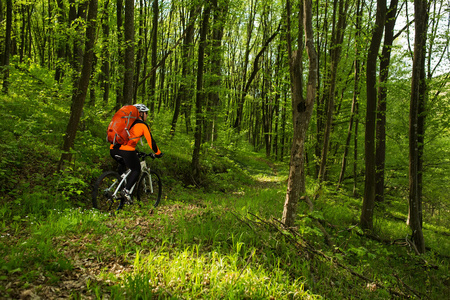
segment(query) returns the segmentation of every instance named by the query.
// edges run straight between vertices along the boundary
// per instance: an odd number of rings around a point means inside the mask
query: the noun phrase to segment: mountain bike
[[[102,211],[107,212],[114,208],[121,209],[125,201],[121,193],[126,185],[127,179],[132,170],[128,169],[121,175],[115,171],[106,171],[97,179],[93,186],[92,197],[92,201],[93,207]],[[139,179],[130,190],[131,197],[138,199],[131,204],[137,203],[140,207],[149,205],[153,205],[154,208],[160,203],[162,191],[162,183],[159,174],[148,166],[145,159],[148,157],[155,159],[155,155],[152,153],[147,154],[147,153],[137,151],[137,154],[141,162],[141,173]],[[119,160],[123,160],[121,156],[116,156]]]

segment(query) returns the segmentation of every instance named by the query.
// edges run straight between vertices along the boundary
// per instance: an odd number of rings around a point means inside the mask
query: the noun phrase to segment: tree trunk
[[[141,68],[145,51],[144,46],[143,40],[145,23],[144,21],[146,17],[145,12],[144,0],[139,0],[139,18],[138,22],[139,26],[138,31],[138,35],[137,50],[135,66],[134,79],[133,103],[137,103],[137,96],[139,88],[138,84],[140,80]]]
[[[210,51],[208,54],[211,60],[210,64],[212,80],[211,81],[211,88],[208,97],[207,113],[208,117],[205,121],[205,141],[210,141],[211,146],[213,145],[214,141],[217,137],[216,123],[217,121],[218,110],[220,102],[219,92],[221,88],[222,78],[222,63],[223,59],[222,42],[225,25],[228,9],[228,0],[219,5],[218,0],[212,0],[213,11],[212,36]]]
[[[293,52],[292,51],[290,32],[290,1],[288,0],[287,5],[288,43],[288,51],[290,68],[294,134],[291,151],[290,167],[287,190],[282,219],[282,222],[289,227],[293,226],[296,218],[298,201],[305,192],[305,172],[304,163],[305,159],[304,146],[308,126],[312,115],[316,92],[317,72],[317,55],[314,47],[314,43],[312,27],[312,5],[311,0],[304,0],[303,5],[304,17],[299,13],[299,32],[302,32],[302,20],[304,24],[305,44],[309,59],[309,68],[306,99],[303,98],[302,69],[301,61],[303,49],[303,45],[300,39],[298,43],[300,48]],[[309,202],[310,209],[312,210],[312,203]],[[307,197],[303,198],[308,201]]]
[[[387,16],[384,43],[380,63],[380,84],[378,88],[378,104],[377,111],[376,134],[376,186],[375,191],[376,197],[376,201],[380,202],[384,201],[384,181],[386,141],[386,112],[387,106],[386,101],[387,93],[387,89],[386,85],[389,77],[389,69],[391,50],[394,39],[394,30],[396,19],[397,6],[398,0],[392,0],[390,6]]]
[[[108,45],[110,28],[109,23],[109,14],[108,12],[109,0],[107,0],[104,4],[102,19],[103,44],[102,54],[102,58],[100,78],[99,78],[101,90],[103,91],[103,104],[106,105],[108,104],[110,87],[110,60],[109,58],[110,54]]]
[[[195,22],[194,22],[197,17],[197,14],[194,7],[192,7],[189,13],[189,18],[188,23],[184,31],[184,35],[183,44],[181,50],[182,77],[180,80],[180,85],[178,93],[176,94],[174,112],[171,124],[171,135],[173,136],[175,133],[179,115],[182,109],[182,100],[186,100],[190,98],[189,94],[190,88],[189,90],[191,71],[191,64],[190,59],[192,54],[193,48],[193,44],[192,46],[194,36]]]
[[[60,82],[63,72],[63,64],[65,59],[66,37],[65,33],[61,31],[61,35],[57,39],[57,53],[56,51],[57,58],[55,74],[54,81]],[[64,0],[57,0],[58,12],[57,16],[58,24],[62,30],[66,25],[65,20],[65,15]],[[22,47],[24,47],[24,38],[25,34],[23,37]],[[23,56],[23,53],[20,54]]]
[[[7,0],[6,17],[5,41],[5,46],[2,59],[3,73],[3,88],[2,90],[4,94],[8,93],[9,87],[9,65],[10,57],[9,59],[11,48],[11,44],[12,22],[12,0]]]
[[[360,225],[363,230],[373,231],[373,212],[375,204],[375,177],[376,173],[375,166],[375,141],[376,113],[377,99],[376,82],[377,60],[379,49],[383,35],[386,13],[386,0],[378,0],[377,5],[376,20],[374,28],[367,58],[367,65],[366,74],[367,80],[366,84],[367,96],[365,139],[365,178],[364,195],[362,211],[360,219]]]
[[[411,87],[410,120],[409,121],[409,225],[412,231],[412,239],[419,253],[425,253],[425,244],[422,230],[421,187],[421,159],[419,142],[424,138],[420,136],[419,130],[422,130],[423,124],[421,124],[420,116],[423,112],[424,105],[423,105],[426,92],[425,69],[425,50],[427,35],[427,0],[414,0],[415,14],[415,35],[414,50],[413,67]]]
[[[245,96],[247,92],[245,91],[246,87],[247,79],[247,70],[249,62],[250,50],[250,43],[254,26],[254,22],[256,13],[256,9],[258,0],[252,0],[250,5],[251,9],[249,13],[249,19],[247,25],[247,37],[244,58],[243,72],[242,87],[239,94],[237,103],[237,107],[236,118],[233,127],[235,129],[239,132],[240,130],[243,114],[245,100]]]
[[[151,69],[155,68],[157,64],[157,54],[158,48],[157,50],[158,40],[158,31],[159,9],[159,5],[158,0],[153,0],[153,4],[152,7],[153,13],[151,41]],[[155,95],[156,89],[156,69],[150,77],[149,90],[150,110],[153,115],[154,112],[155,103],[156,99]]]
[[[124,93],[123,95],[124,89],[124,59],[125,61],[123,47],[124,43],[123,38],[124,34],[123,33],[123,0],[117,0],[117,4],[116,8],[117,12],[116,14],[117,18],[117,30],[118,54],[117,52],[118,60],[117,68],[116,91],[116,102],[115,109],[118,110],[122,106],[126,104],[124,100]]]
[[[125,69],[124,71],[123,104],[133,104],[134,82],[134,0],[125,0],[125,11],[124,34],[125,39],[124,64]]]
[[[209,20],[211,5],[209,1],[205,4],[202,23],[200,30],[200,36],[198,52],[197,82],[196,105],[196,122],[194,134],[194,149],[192,159],[192,168],[194,180],[200,175],[200,163],[199,161],[201,144],[202,140],[203,110],[203,105],[205,94],[203,86],[204,55],[207,41],[206,37],[208,30],[209,24]]]
[[[340,0],[334,0],[334,9],[339,1],[338,18],[337,24],[333,20],[333,29],[331,45],[331,57],[328,88],[328,95],[326,99],[328,100],[327,106],[325,130],[323,140],[323,145],[321,155],[321,160],[318,177],[321,183],[325,178],[329,146],[330,142],[329,142],[331,133],[335,102],[335,92],[337,76],[338,66],[341,56],[343,39],[346,26],[346,16],[348,9],[348,1]]]
[[[72,156],[71,150],[74,146],[74,143],[86,96],[88,88],[93,58],[93,49],[95,41],[98,0],[90,0],[89,5],[88,19],[87,22],[85,50],[83,60],[83,64],[80,78],[78,79],[76,88],[72,98],[71,112],[69,121],[64,138],[64,144],[62,150],[63,152],[59,164],[59,169],[62,170],[66,161],[70,161]]]
[[[353,95],[351,111],[346,141],[343,156],[341,167],[341,170],[337,186],[337,189],[339,189],[344,179],[347,162],[347,157],[350,146],[351,138],[353,127],[357,113],[358,103],[358,99],[360,92],[359,84],[360,78],[360,58],[359,49],[361,42],[360,43],[361,28],[362,8],[360,0],[358,0],[356,4],[356,9],[355,42],[355,50],[354,73],[354,78]],[[354,151],[356,152],[356,147]]]

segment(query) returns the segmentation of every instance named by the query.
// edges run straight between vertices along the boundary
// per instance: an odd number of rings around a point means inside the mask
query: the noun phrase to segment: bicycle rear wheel
[[[137,196],[138,203],[140,206],[153,205],[153,207],[157,207],[161,199],[162,189],[162,183],[159,175],[155,171],[151,170],[142,172],[142,174],[138,183]]]
[[[101,211],[106,212],[110,211],[113,208],[118,207],[120,200],[113,197],[114,192],[121,180],[120,176],[117,172],[113,171],[107,171],[100,176],[94,184],[92,194],[92,201],[93,207]]]

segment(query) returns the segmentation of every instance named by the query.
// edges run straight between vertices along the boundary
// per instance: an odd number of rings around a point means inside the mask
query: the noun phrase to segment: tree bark
[[[243,72],[242,87],[238,99],[236,117],[233,127],[235,129],[239,132],[240,130],[243,114],[245,99],[246,92],[245,91],[247,80],[247,70],[249,62],[250,50],[250,43],[254,26],[254,22],[256,13],[256,9],[258,0],[252,0],[251,5],[250,3],[251,10],[249,13],[249,19],[247,25],[247,37],[244,58]]]
[[[376,134],[376,185],[375,192],[376,196],[375,200],[378,202],[384,202],[384,188],[385,178],[384,174],[385,170],[386,132],[386,115],[387,105],[386,101],[387,95],[387,89],[386,85],[389,77],[389,70],[391,50],[394,39],[394,29],[396,21],[396,17],[398,0],[392,0],[390,6],[387,16],[383,49],[380,61],[380,73],[379,77],[380,84],[378,88],[378,102],[377,111]]]
[[[134,84],[134,0],[125,0],[125,11],[124,34],[125,39],[124,64],[124,69],[123,104],[133,104]]]
[[[321,155],[321,160],[318,177],[321,183],[325,178],[329,146],[330,142],[329,142],[333,123],[332,125],[335,103],[335,90],[337,77],[338,65],[339,64],[342,50],[342,45],[346,24],[346,18],[349,2],[342,0],[335,0],[334,5],[335,9],[339,1],[338,18],[337,24],[333,20],[333,29],[331,45],[331,57],[328,88],[328,95],[326,99],[328,100],[326,118],[326,122]]]
[[[376,173],[375,166],[375,138],[376,112],[377,100],[376,81],[377,61],[378,53],[383,35],[386,13],[386,0],[378,0],[377,5],[376,20],[374,28],[367,58],[366,80],[367,100],[366,117],[365,140],[365,181],[363,205],[360,220],[360,225],[363,230],[373,231],[373,212],[375,204],[375,177]]]
[[[115,110],[117,110],[122,106],[126,104],[124,100],[124,93],[123,95],[124,89],[124,60],[125,62],[123,47],[124,43],[123,39],[124,35],[124,31],[122,27],[124,22],[123,19],[123,0],[117,0],[116,7],[116,13],[117,19],[116,23],[117,27],[117,31],[118,53],[117,52],[118,60],[117,69],[116,92],[116,101]]]
[[[157,54],[158,48],[157,50],[158,40],[158,32],[159,10],[159,5],[158,0],[153,0],[152,11],[153,9],[152,35],[151,33],[151,68],[155,68],[157,64]],[[153,115],[156,99],[155,95],[156,87],[156,71],[152,73],[150,78],[149,89],[150,110]]]
[[[5,41],[5,46],[2,59],[3,73],[3,88],[2,90],[4,94],[8,93],[9,87],[9,65],[10,57],[9,59],[11,48],[11,44],[12,22],[12,0],[7,0],[6,17]]]
[[[199,159],[202,139],[203,111],[203,105],[204,101],[205,93],[203,86],[204,55],[207,41],[206,37],[207,35],[209,24],[209,20],[211,5],[208,0],[204,7],[202,24],[200,30],[200,36],[198,52],[197,82],[196,105],[196,122],[194,134],[194,149],[192,159],[192,167],[194,179],[200,175],[200,164]]]
[[[355,43],[355,50],[354,73],[354,78],[353,95],[351,111],[348,130],[347,135],[346,142],[343,155],[340,174],[337,186],[338,190],[344,179],[345,172],[347,164],[347,157],[350,146],[351,139],[353,128],[358,111],[358,99],[360,92],[359,84],[360,78],[360,66],[359,49],[361,46],[360,38],[361,30],[362,8],[360,0],[358,0],[356,4],[356,8]],[[355,153],[357,150],[355,147]],[[355,126],[356,129],[356,123]]]
[[[214,141],[217,137],[216,125],[218,113],[218,109],[220,102],[220,96],[219,91],[221,90],[222,76],[222,63],[223,59],[222,42],[225,25],[225,21],[227,17],[228,9],[228,0],[220,2],[216,0],[212,0],[213,18],[211,28],[211,46],[208,55],[210,58],[211,78],[210,92],[208,93],[207,115],[208,117],[205,121],[205,141],[209,141],[211,146],[213,145]]]
[[[175,99],[175,103],[174,112],[171,124],[171,135],[174,136],[178,119],[178,118],[182,108],[182,99],[189,99],[189,80],[191,68],[190,67],[190,60],[192,53],[193,45],[192,45],[194,36],[195,22],[194,22],[197,17],[197,14],[194,7],[192,7],[189,13],[189,18],[187,26],[184,31],[184,36],[183,43],[181,51],[182,55],[181,61],[182,67],[182,77],[180,81],[180,87]]]
[[[107,0],[104,4],[102,19],[102,24],[103,40],[104,46],[102,51],[102,55],[101,70],[99,81],[100,81],[100,86],[103,92],[103,103],[104,105],[108,104],[110,88],[110,58],[109,60],[110,53],[108,45],[109,34],[110,30],[109,21],[109,14],[108,12],[109,0]]]
[[[409,122],[409,225],[412,231],[412,239],[419,253],[425,253],[425,244],[422,229],[421,184],[421,158],[419,141],[423,140],[423,136],[421,137],[419,131],[424,124],[420,124],[420,116],[423,112],[424,105],[423,105],[426,92],[425,67],[425,50],[427,35],[427,0],[414,0],[415,14],[415,31],[414,52],[411,88],[410,117]]]
[[[299,39],[299,48],[294,53],[292,50],[290,32],[290,1],[288,0],[287,5],[288,41],[288,51],[290,68],[293,118],[294,133],[291,151],[290,166],[287,191],[284,206],[282,221],[285,225],[289,227],[293,226],[296,218],[298,202],[303,194],[312,211],[312,204],[305,195],[305,170],[304,166],[305,158],[304,146],[307,130],[312,114],[316,95],[317,71],[317,54],[315,50],[314,43],[312,25],[312,5],[311,0],[304,0],[303,5],[303,15],[299,13],[299,31],[304,28],[306,49],[309,57],[309,68],[306,99],[303,98],[302,69],[302,59],[303,45]]]
[[[97,10],[98,4],[98,0],[90,0],[89,5],[88,18],[87,22],[85,50],[83,57],[83,64],[81,74],[77,82],[77,86],[73,95],[72,98],[71,112],[69,121],[64,138],[64,144],[62,150],[63,152],[59,164],[59,170],[64,169],[64,163],[71,160],[72,156],[71,150],[73,149],[76,135],[84,104],[88,88],[93,58],[93,49],[95,41]]]

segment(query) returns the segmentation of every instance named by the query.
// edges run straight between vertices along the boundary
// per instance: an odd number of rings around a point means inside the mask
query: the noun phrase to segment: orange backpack
[[[108,127],[107,132],[107,140],[113,144],[117,144],[126,145],[129,139],[129,131],[139,117],[139,111],[135,106],[131,105],[126,105],[117,111],[113,117]]]

